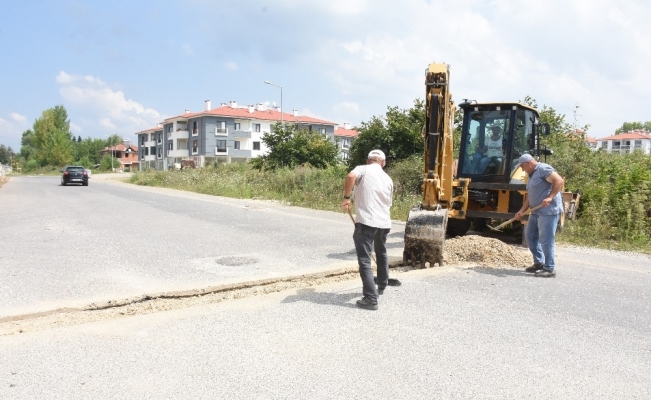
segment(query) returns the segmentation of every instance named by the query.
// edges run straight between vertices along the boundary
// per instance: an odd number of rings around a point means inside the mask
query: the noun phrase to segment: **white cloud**
[[[5,146],[10,147],[15,151],[19,151],[21,142],[22,134],[29,127],[24,116],[22,120],[18,119],[14,116],[21,116],[16,113],[11,113],[8,119],[0,118],[0,144],[4,144]]]
[[[452,3],[441,1],[404,0],[399,3],[379,3],[360,9],[358,18],[345,21],[355,24],[355,30],[330,33],[304,58],[313,65],[314,57],[323,68],[320,72],[335,86],[341,102],[333,108],[338,118],[350,119],[361,116],[363,120],[384,111],[386,106],[410,107],[413,98],[424,98],[424,70],[430,62],[445,62],[451,65],[451,87],[456,103],[466,98],[482,101],[517,101],[528,95],[534,97],[541,107],[545,104],[566,115],[567,122],[573,122],[572,109],[577,104],[581,110],[577,125],[592,124],[590,135],[603,136],[610,134],[624,121],[649,119],[646,107],[651,101],[651,77],[647,69],[651,61],[651,37],[639,26],[646,26],[645,17],[651,14],[651,3],[627,0],[615,4],[606,0],[598,0],[588,3],[578,0],[559,0],[522,6],[521,0],[497,0],[487,3],[468,0]],[[359,110],[349,110],[339,105],[345,102],[360,104]]]
[[[133,99],[128,99],[122,91],[113,89],[99,78],[89,75],[71,75],[62,70],[56,77],[56,81],[59,85],[59,92],[62,97],[71,117],[74,115],[75,126],[73,132],[93,132],[99,137],[116,133],[123,135],[131,134],[150,127],[165,117],[153,108],[146,107]]]
[[[19,123],[25,123],[27,119],[26,118],[26,117],[17,113],[14,112],[10,114],[10,117],[15,121]]]

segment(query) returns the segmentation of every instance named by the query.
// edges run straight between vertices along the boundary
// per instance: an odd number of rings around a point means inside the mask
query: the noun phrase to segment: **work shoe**
[[[555,271],[544,268],[541,270],[536,272],[535,275],[537,277],[541,277],[554,278],[556,275]]]
[[[379,295],[383,295],[385,289],[383,288],[378,288],[377,290]]]
[[[356,304],[358,307],[370,310],[376,310],[378,309],[378,305],[376,301],[374,302],[370,300],[365,297],[361,298],[363,299],[357,300]]]
[[[532,266],[525,268],[525,272],[530,273],[535,273],[543,269],[544,269],[544,265],[539,263],[534,263]]]

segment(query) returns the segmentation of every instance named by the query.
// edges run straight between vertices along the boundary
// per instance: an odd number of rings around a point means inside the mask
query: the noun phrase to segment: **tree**
[[[73,161],[72,152],[72,144],[69,133],[57,128],[49,135],[47,147],[48,149],[46,163],[53,166],[63,166]]]
[[[100,155],[100,151],[106,147],[107,147],[107,141],[102,139],[88,137],[80,141],[75,144],[74,149],[73,155],[75,160],[81,160],[85,158],[89,159],[93,166],[94,165],[99,164],[101,159]]]
[[[4,164],[9,165],[12,161],[15,155],[15,154],[10,146],[6,148],[4,144],[0,144],[0,164]]]
[[[26,162],[33,159],[36,159],[37,153],[36,146],[35,141],[36,143],[35,133],[31,130],[27,130],[23,132],[21,140],[21,149],[19,154]]]
[[[350,166],[364,164],[370,151],[377,148],[383,150],[387,157],[387,163],[397,160],[409,158],[415,154],[422,155],[424,152],[422,132],[425,122],[425,105],[423,100],[415,99],[413,108],[407,109],[400,109],[396,107],[388,107],[384,117],[373,116],[370,121],[362,123],[357,129],[359,134],[351,146],[350,153]]]
[[[638,129],[644,130],[648,132],[651,132],[651,121],[648,121],[644,123],[640,122],[624,122],[621,127],[616,130],[614,134],[619,134],[628,132],[634,130],[640,130]]]
[[[287,124],[283,125],[276,123],[273,127],[273,133],[263,133],[262,140],[270,151],[264,155],[250,161],[255,169],[268,169],[272,170],[285,167],[292,168],[302,165],[310,165],[317,168],[324,168],[337,164],[339,151],[335,143],[324,134]]]
[[[70,131],[70,124],[65,107],[59,105],[44,111],[40,118],[35,121],[33,126],[35,138],[36,155],[43,166],[49,163],[51,159],[59,160],[72,158],[72,147],[61,145],[61,140],[64,139],[70,144],[73,136]],[[54,155],[50,154],[51,150],[50,145],[56,143],[58,146],[58,154]],[[59,152],[67,150],[71,153],[65,154]],[[57,137],[52,141],[52,135]]]

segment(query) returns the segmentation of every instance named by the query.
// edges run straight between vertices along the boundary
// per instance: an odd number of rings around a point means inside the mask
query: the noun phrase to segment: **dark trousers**
[[[378,295],[375,284],[371,260],[371,254],[375,248],[377,266],[377,286],[384,289],[387,285],[389,272],[386,245],[386,239],[390,229],[384,229],[371,227],[360,223],[356,223],[353,237],[357,255],[360,275],[363,285],[363,295],[370,300],[377,301]]]

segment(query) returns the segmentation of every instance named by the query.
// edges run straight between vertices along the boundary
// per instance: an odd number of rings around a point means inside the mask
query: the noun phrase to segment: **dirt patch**
[[[84,308],[73,309],[73,308],[54,310],[47,312],[10,317],[0,318],[0,336],[5,336],[37,331],[57,327],[76,325],[110,319],[114,319],[128,316],[149,314],[197,306],[213,304],[228,300],[256,296],[293,289],[305,288],[329,283],[359,279],[359,273],[353,269],[347,269],[332,273],[323,273],[278,279],[273,281],[262,281],[238,284],[217,288],[149,296],[111,301],[99,304],[94,303]]]
[[[2,187],[7,181],[8,183],[9,177],[5,176],[0,176],[0,187]]]
[[[509,245],[497,239],[472,235],[445,240],[444,247],[444,258],[446,265],[450,265],[464,263],[472,263],[478,266],[497,268],[518,269],[531,265],[532,259],[530,252],[526,249],[520,246]]]

